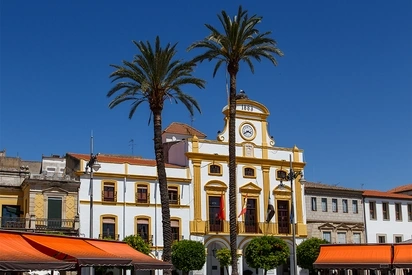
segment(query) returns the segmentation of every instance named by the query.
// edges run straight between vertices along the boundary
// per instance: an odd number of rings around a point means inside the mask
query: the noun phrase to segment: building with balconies
[[[256,270],[249,267],[243,257],[244,249],[253,238],[268,234],[284,239],[292,250],[293,245],[292,226],[295,227],[296,244],[300,243],[307,235],[303,187],[300,183],[300,172],[304,170],[303,151],[295,146],[291,148],[277,147],[274,139],[269,132],[268,122],[269,110],[261,103],[244,98],[237,100],[236,132],[237,176],[237,213],[244,209],[238,219],[238,238],[239,270],[248,271],[256,275]],[[225,271],[215,257],[216,250],[224,247],[229,248],[228,145],[228,122],[229,110],[227,105],[223,110],[225,124],[215,139],[206,139],[206,135],[190,126],[182,123],[173,123],[164,129],[162,137],[165,153],[173,240],[188,239],[201,241],[207,248],[207,261],[202,270],[196,271],[196,274],[220,274]],[[90,154],[68,153],[66,158],[67,172],[78,177],[81,182],[79,194],[80,210],[80,229],[81,235],[89,236],[90,224],[90,184],[93,184],[93,236],[102,238],[123,239],[126,235],[139,234],[152,245],[153,254],[161,258],[163,242],[161,204],[158,186],[155,160],[148,160],[133,156],[99,154],[97,158],[101,168],[94,172],[92,182],[89,174],[85,174],[85,168],[90,158]],[[290,162],[298,176],[293,187],[282,178],[289,173]],[[291,271],[292,261],[269,272],[273,274]],[[275,216],[267,222],[267,212],[269,201],[273,203],[275,210]],[[296,224],[290,223],[292,214]],[[292,207],[292,194],[294,194],[294,207]]]
[[[42,233],[47,232],[53,232],[71,235],[78,235],[78,231],[79,223],[77,207],[77,195],[80,182],[72,179],[64,174],[65,159],[58,156],[43,157],[41,162],[31,161],[24,161],[17,157],[6,157],[4,152],[0,158],[0,205],[1,209],[0,224],[0,229],[38,232]]]

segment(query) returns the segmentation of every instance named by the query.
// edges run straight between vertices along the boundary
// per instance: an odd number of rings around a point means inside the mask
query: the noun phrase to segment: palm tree
[[[154,50],[149,42],[137,42],[133,41],[139,51],[134,57],[133,61],[122,61],[122,65],[109,65],[115,69],[111,74],[112,82],[116,82],[113,88],[108,92],[107,96],[110,97],[116,93],[121,91],[109,104],[110,110],[122,102],[131,101],[131,106],[128,119],[132,118],[136,110],[142,102],[147,102],[151,111],[149,119],[149,124],[153,115],[154,133],[154,146],[162,208],[163,242],[164,240],[163,260],[167,262],[171,262],[171,252],[172,238],[170,220],[170,212],[166,172],[162,140],[162,113],[164,106],[164,101],[169,100],[176,103],[181,102],[193,116],[195,107],[200,113],[200,108],[196,100],[182,91],[182,86],[190,84],[204,89],[205,84],[204,80],[194,77],[192,74],[196,65],[193,61],[185,62],[181,60],[173,60],[176,53],[176,44],[172,45],[168,44],[165,48],[161,48],[159,36],[156,39]]]
[[[244,60],[254,74],[254,67],[252,61],[254,59],[260,62],[262,58],[269,59],[276,67],[277,61],[273,55],[283,56],[282,51],[277,46],[277,42],[268,36],[271,32],[260,33],[257,28],[257,24],[261,23],[262,17],[255,15],[249,18],[247,10],[243,10],[239,5],[238,14],[231,19],[224,10],[217,16],[223,28],[223,32],[208,24],[204,24],[211,33],[202,40],[196,42],[189,46],[188,50],[199,48],[205,49],[204,53],[194,58],[193,61],[197,62],[217,60],[213,73],[213,77],[223,63],[225,65],[230,77],[229,114],[229,192],[230,226],[230,242],[232,262],[232,274],[238,275],[236,254],[237,248],[236,182],[236,164],[235,135],[236,99],[236,79],[239,68],[239,62]]]

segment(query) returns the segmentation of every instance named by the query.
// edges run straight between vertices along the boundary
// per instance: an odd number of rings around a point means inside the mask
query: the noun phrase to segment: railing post
[[[80,223],[79,217],[77,214],[74,219],[73,228],[73,229],[77,231],[78,229],[79,231]]]
[[[35,230],[36,228],[36,218],[34,214],[30,215],[30,229],[31,229]]]

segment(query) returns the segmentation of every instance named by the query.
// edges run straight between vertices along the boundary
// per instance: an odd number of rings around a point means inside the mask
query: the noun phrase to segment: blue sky
[[[7,149],[7,156],[19,156],[27,160],[41,160],[41,155],[62,154],[68,152],[89,153],[89,136],[93,129],[95,152],[121,154],[132,154],[129,140],[134,139],[134,154],[153,159],[152,125],[148,126],[148,106],[141,107],[131,121],[127,117],[129,109],[128,103],[109,111],[107,93],[112,86],[108,76],[112,71],[108,64],[119,64],[123,60],[130,60],[137,51],[131,40],[153,41],[158,34],[163,42],[178,43],[178,58],[188,59],[198,52],[186,52],[187,45],[208,35],[205,23],[219,26],[216,15],[223,9],[234,15],[240,3],[252,14],[264,16],[259,28],[263,31],[270,30],[285,54],[276,68],[266,61],[255,63],[255,75],[243,63],[238,78],[238,89],[244,89],[251,99],[264,103],[270,110],[270,131],[278,146],[291,147],[295,145],[305,150],[306,176],[308,180],[357,188],[386,190],[412,181],[412,1],[371,1],[215,1],[41,1],[0,1],[0,34],[0,149]],[[202,114],[196,116],[192,125],[214,139],[223,126],[222,109],[226,102],[225,72],[221,69],[216,77],[212,78],[213,64],[204,63],[196,69],[195,75],[208,81],[204,91],[190,86],[185,91],[197,98],[202,108]],[[191,123],[189,115],[182,105],[165,104],[163,127],[174,121]]]

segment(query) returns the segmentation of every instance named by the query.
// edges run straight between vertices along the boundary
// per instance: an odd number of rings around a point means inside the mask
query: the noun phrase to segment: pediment
[[[348,230],[351,228],[347,225],[342,223],[338,225],[337,224],[336,229],[343,229]]]
[[[352,230],[359,231],[363,231],[364,229],[364,228],[363,224],[356,224],[352,226],[351,229]]]
[[[289,193],[291,192],[291,188],[290,187],[286,185],[282,185],[282,187],[280,184],[278,185],[273,189],[273,193]]]
[[[228,187],[224,182],[216,180],[211,180],[213,181],[210,181],[204,185],[204,189],[206,190],[217,191],[223,191],[227,190]]]
[[[321,225],[317,228],[320,230],[328,229],[332,230],[335,229],[335,225],[334,227],[333,224],[329,223],[326,223]]]
[[[244,185],[239,188],[240,193],[259,193],[263,190],[259,186],[251,182],[248,183]]]
[[[63,193],[68,194],[68,191],[64,189],[57,187],[52,187],[44,189],[42,191],[43,195],[45,193]]]

